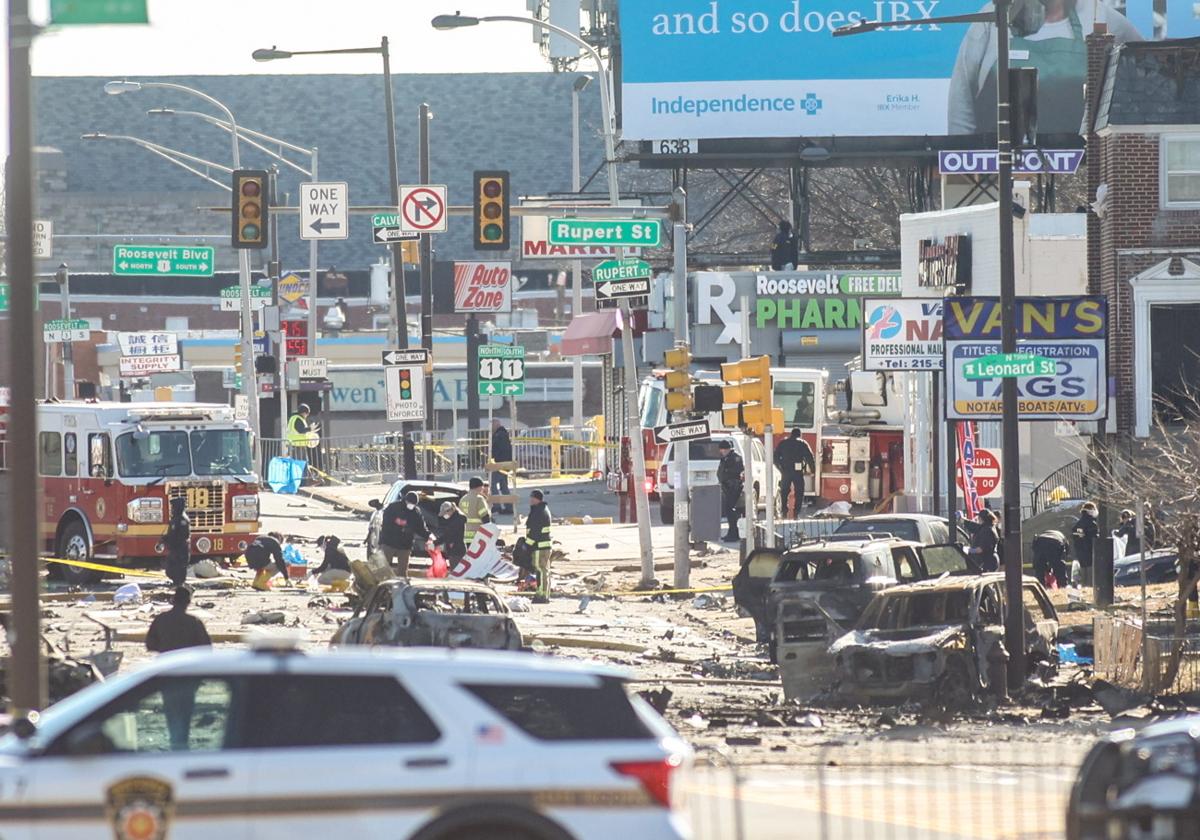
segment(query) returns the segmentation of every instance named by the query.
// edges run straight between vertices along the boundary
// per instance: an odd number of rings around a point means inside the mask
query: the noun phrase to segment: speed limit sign
[[[478,363],[478,392],[480,396],[523,396],[525,392],[525,348],[521,346],[495,345],[486,345],[479,348]]]

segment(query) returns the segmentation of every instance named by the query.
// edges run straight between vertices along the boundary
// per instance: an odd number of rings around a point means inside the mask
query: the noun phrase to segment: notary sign
[[[863,369],[869,371],[900,371],[942,370],[944,361],[944,348],[942,338],[943,298],[877,299],[868,298],[863,300]]]
[[[1101,420],[1107,415],[1107,310],[1105,298],[1098,296],[1071,297],[1029,297],[1016,299],[1017,352],[1047,360],[1055,365],[1052,374],[1046,361],[1033,363],[1035,374],[1015,376],[1018,390],[1018,415],[1021,420]],[[947,414],[951,419],[998,420],[1002,418],[1001,394],[1005,371],[997,369],[994,376],[973,377],[981,371],[987,358],[1001,354],[1001,308],[997,298],[973,297],[949,297],[944,299],[944,320]]]

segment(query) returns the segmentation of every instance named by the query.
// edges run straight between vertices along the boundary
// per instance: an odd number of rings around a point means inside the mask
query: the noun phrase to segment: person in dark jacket
[[[1047,587],[1052,589],[1067,585],[1070,579],[1065,560],[1070,552],[1066,537],[1058,530],[1048,530],[1035,535],[1031,547],[1033,557],[1032,561],[1034,574],[1037,579],[1046,583]],[[1053,585],[1049,582],[1048,575],[1053,575]]]
[[[551,513],[544,500],[544,493],[536,488],[529,494],[530,508],[526,521],[526,541],[530,544],[533,551],[533,565],[537,580],[537,587],[533,603],[538,604],[549,603],[549,596],[551,588]]]
[[[267,535],[259,535],[247,548],[244,553],[249,567],[257,573],[252,583],[252,588],[261,591],[269,589],[272,575],[268,568],[273,562],[276,572],[282,574],[287,581],[287,568],[283,557],[281,543],[282,535],[274,532]]]
[[[803,440],[801,428],[793,428],[790,435],[782,440],[775,449],[774,462],[780,473],[779,496],[780,515],[787,519],[791,513],[788,502],[790,492],[795,492],[794,516],[798,517],[803,506],[805,487],[804,475],[815,473],[815,460],[811,447]]]
[[[1080,566],[1081,582],[1082,586],[1093,586],[1093,576],[1092,572],[1094,559],[1095,547],[1099,535],[1098,518],[1098,508],[1096,504],[1089,501],[1082,506],[1081,513],[1072,530],[1072,541],[1075,558]]]
[[[491,461],[499,463],[513,461],[513,450],[510,436],[508,431],[498,419],[494,419],[492,423],[492,434],[490,446]],[[492,471],[490,478],[490,495],[508,495],[509,491],[508,473],[501,471]],[[493,505],[493,513],[513,513],[513,507],[510,503],[502,505]]]
[[[721,489],[723,515],[727,518],[728,529],[722,541],[731,542],[739,540],[738,523],[740,516],[740,510],[744,505],[743,499],[744,479],[744,463],[742,458],[733,447],[732,442],[725,438],[718,445],[721,455],[717,473],[718,483]]]
[[[324,549],[323,561],[313,573],[320,585],[329,585],[339,581],[349,580],[351,576],[350,561],[344,550],[340,549],[340,539],[336,536],[331,535],[318,537],[317,546]]]
[[[451,570],[466,556],[465,532],[467,519],[465,515],[454,502],[447,500],[442,503],[435,527],[435,541],[447,562]]]
[[[399,577],[406,577],[412,549],[418,539],[423,543],[429,541],[430,535],[423,514],[419,506],[419,498],[416,493],[410,491],[405,494],[403,498],[388,505],[382,512],[382,520],[379,538],[379,549]]]
[[[1135,514],[1132,510],[1124,509],[1119,516],[1119,524],[1114,533],[1114,537],[1125,538],[1125,548],[1123,556],[1129,556],[1141,553],[1141,541],[1137,529],[1137,519]]]
[[[790,222],[786,220],[781,220],[771,248],[771,268],[776,271],[793,269],[798,262],[798,243]]]
[[[184,497],[172,497],[170,501],[170,517],[163,542],[166,552],[164,570],[167,576],[176,587],[182,586],[186,580],[188,566],[190,565],[190,521],[185,511],[186,503]]]
[[[999,536],[996,527],[996,519],[992,511],[985,508],[980,510],[977,516],[979,526],[972,535],[967,554],[970,561],[980,572],[989,572],[996,571],[999,567],[999,556],[998,552]]]
[[[187,613],[192,597],[192,589],[186,585],[175,588],[170,609],[157,615],[150,624],[145,643],[148,651],[159,653],[193,647],[211,647],[211,640],[204,624],[200,619]],[[182,679],[168,682],[162,689],[163,711],[166,721],[171,749],[176,752],[189,749],[190,730],[195,704],[196,684]]]

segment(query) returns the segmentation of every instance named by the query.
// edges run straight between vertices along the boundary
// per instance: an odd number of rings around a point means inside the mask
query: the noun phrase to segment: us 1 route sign
[[[483,345],[478,350],[478,392],[480,396],[523,396],[525,392],[525,348],[521,346],[499,345]]]
[[[306,240],[343,240],[349,237],[348,223],[349,211],[348,186],[346,182],[309,182],[300,185],[300,237]]]
[[[400,225],[403,232],[413,234],[446,232],[448,223],[447,208],[447,189],[445,185],[401,185],[400,190]]]
[[[707,419],[701,419],[655,427],[654,431],[656,439],[660,442],[666,443],[710,438],[711,433],[709,423]]]
[[[661,232],[661,223],[656,219],[587,219],[562,218],[549,220],[549,244],[554,245],[602,245],[632,247],[653,247],[660,244]]]
[[[90,337],[90,326],[88,321],[84,319],[67,320],[59,319],[46,322],[43,326],[43,336],[45,342],[81,342],[88,341]]]
[[[377,244],[388,244],[398,241],[416,239],[418,234],[404,232],[401,227],[400,217],[399,213],[377,213],[372,215],[373,241]]]
[[[382,356],[385,378],[386,419],[390,422],[421,421],[425,419],[425,365],[428,359],[427,350],[384,350]]]
[[[208,277],[214,275],[214,248],[206,246],[150,246],[118,245],[113,247],[113,274],[125,276],[165,276]]]

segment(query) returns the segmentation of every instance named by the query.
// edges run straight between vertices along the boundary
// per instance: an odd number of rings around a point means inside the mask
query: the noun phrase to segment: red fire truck
[[[235,557],[243,552],[259,531],[258,479],[252,459],[249,428],[228,406],[178,403],[124,403],[64,401],[39,403],[38,463],[43,489],[41,528],[44,550],[60,557],[115,565],[156,567],[162,561],[170,498],[183,497],[191,524],[193,557]],[[91,570],[53,563],[52,568],[70,582],[87,582],[99,576]]]

